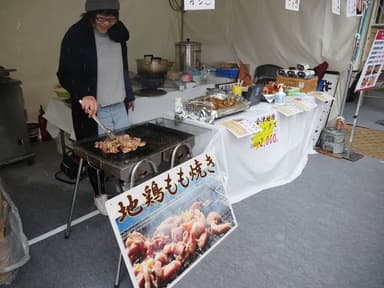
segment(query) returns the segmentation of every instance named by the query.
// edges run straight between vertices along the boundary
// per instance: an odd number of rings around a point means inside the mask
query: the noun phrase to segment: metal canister
[[[175,45],[175,62],[177,72],[181,72],[188,73],[195,70],[200,70],[201,62],[201,43],[192,41],[191,42],[189,38],[185,41],[177,42]]]
[[[345,139],[345,130],[343,129],[329,128],[324,128],[322,131],[320,138],[320,147],[325,150],[334,153],[339,153],[337,154],[343,153],[344,149]]]

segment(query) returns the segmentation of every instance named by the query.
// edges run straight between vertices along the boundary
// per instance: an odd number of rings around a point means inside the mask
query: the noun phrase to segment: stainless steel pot
[[[163,59],[159,57],[148,57],[147,55],[142,59],[138,59],[136,60],[137,66],[137,70],[140,77],[149,79],[156,78],[165,78],[169,68],[169,63],[167,59]]]
[[[201,43],[192,41],[191,42],[189,38],[185,41],[178,42],[175,44],[175,48],[176,56],[175,54],[176,64],[176,70],[179,72],[183,72],[187,73],[196,70],[200,70],[201,60]]]

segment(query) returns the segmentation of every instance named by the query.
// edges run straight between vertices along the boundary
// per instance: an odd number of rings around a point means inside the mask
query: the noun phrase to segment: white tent
[[[269,0],[217,0],[215,10],[185,12],[184,17],[184,39],[188,38],[202,43],[202,62],[214,62],[221,61],[232,62],[240,60],[251,65],[251,73],[257,65],[269,63],[285,67],[303,63],[314,67],[327,60],[330,70],[339,71],[341,75],[331,117],[336,117],[339,111],[347,73],[353,49],[354,37],[358,29],[360,17],[346,17],[346,0],[341,0],[341,15],[332,14],[331,10],[332,0],[309,0],[301,1],[299,11],[285,10],[285,1]],[[52,89],[57,82],[56,75],[60,43],[63,35],[70,25],[76,21],[84,10],[84,1],[73,0],[65,1],[54,0],[44,1],[13,0],[0,4],[0,31],[3,38],[0,48],[0,66],[18,69],[12,76],[23,81],[24,98],[30,118],[35,118],[40,104],[45,105],[53,94]],[[180,40],[180,15],[170,8],[169,1],[163,0],[121,0],[120,16],[129,28],[131,35],[129,43],[129,55],[130,69],[136,73],[135,60],[149,53],[172,59],[175,55],[174,44]]]
[[[335,118],[338,114],[342,104],[342,99],[355,39],[361,17],[346,17],[346,1],[341,1],[341,16],[332,14],[331,7],[332,1],[324,1],[308,0],[300,2],[300,11],[290,11],[285,9],[284,1],[268,0],[251,1],[243,0],[238,1],[226,0],[221,0],[216,3],[217,9],[213,11],[186,12],[184,36],[203,43],[203,56],[205,61],[221,61],[228,58],[235,62],[238,58],[245,63],[251,64],[251,71],[254,71],[255,66],[263,64],[274,64],[284,67],[296,66],[296,64],[303,63],[315,67],[325,61],[329,64],[328,70],[338,71],[341,75],[336,93],[336,99],[329,119]]]

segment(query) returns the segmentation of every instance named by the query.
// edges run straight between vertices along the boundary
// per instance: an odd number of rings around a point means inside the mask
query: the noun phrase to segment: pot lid
[[[15,69],[7,69],[2,66],[0,66],[0,77],[7,77],[11,74],[8,72],[13,72],[17,70]]]
[[[176,43],[176,46],[196,46],[200,47],[201,45],[201,43],[200,42],[190,41],[190,38],[187,38],[186,41],[181,41]]]

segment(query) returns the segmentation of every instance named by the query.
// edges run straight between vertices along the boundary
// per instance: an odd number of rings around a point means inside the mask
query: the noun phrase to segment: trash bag
[[[0,195],[2,199],[0,210],[1,211],[0,216],[1,217],[0,224],[0,287],[11,284],[15,277],[16,277],[17,269],[24,265],[30,258],[28,241],[23,232],[21,219],[19,215],[18,210],[5,190],[2,179],[0,177]]]

